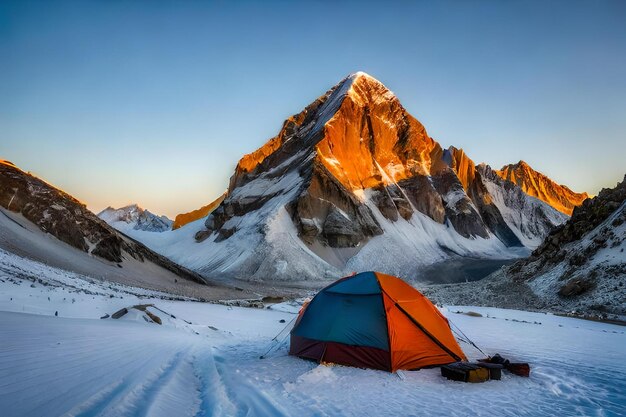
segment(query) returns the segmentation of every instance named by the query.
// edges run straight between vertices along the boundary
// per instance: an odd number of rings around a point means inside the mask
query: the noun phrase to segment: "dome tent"
[[[399,278],[376,272],[366,272],[343,278],[321,290],[302,310],[291,332],[290,354],[304,358],[352,366],[377,369],[393,372],[400,369],[416,369],[467,360],[452,333],[448,321],[434,305],[417,290]]]

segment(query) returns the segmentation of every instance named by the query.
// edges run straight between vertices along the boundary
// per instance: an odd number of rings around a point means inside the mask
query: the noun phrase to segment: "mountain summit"
[[[140,207],[136,203],[117,209],[109,207],[100,212],[97,216],[115,228],[123,232],[129,229],[140,230],[152,232],[163,232],[171,229],[173,222],[165,216],[158,216]]]
[[[364,73],[358,72],[348,76],[300,112],[286,120],[277,136],[239,161],[224,199],[206,219],[204,228],[196,232],[197,248],[167,252],[168,256],[207,275],[248,279],[305,279],[336,276],[355,270],[375,270],[410,277],[414,276],[418,266],[444,260],[451,256],[510,257],[519,252],[519,248],[535,248],[552,227],[565,221],[567,217],[544,202],[530,196],[514,183],[504,180],[487,165],[476,166],[463,150],[452,147],[444,149],[428,135],[423,125],[406,111],[396,96],[379,81]]]
[[[512,164],[506,165],[496,172],[499,176],[520,186],[526,193],[547,203],[564,214],[571,216],[574,208],[581,205],[590,196],[586,193],[575,193],[566,186],[558,184],[543,174],[533,169],[524,161],[520,161],[516,164]]]

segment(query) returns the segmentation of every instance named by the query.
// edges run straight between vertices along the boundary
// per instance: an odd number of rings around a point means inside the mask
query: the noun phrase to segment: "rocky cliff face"
[[[158,216],[140,207],[135,204],[116,209],[109,207],[100,212],[97,216],[112,226],[118,229],[122,226],[124,228],[131,228],[135,230],[140,230],[152,232],[163,232],[172,229],[172,221],[165,216]]]
[[[526,259],[519,261],[505,269],[507,277],[517,282],[526,283],[533,291],[550,305],[563,307],[572,310],[608,312],[626,315],[626,178],[613,189],[603,189],[596,198],[585,200],[581,206],[575,208],[571,217],[565,224],[552,230],[541,245]]]
[[[488,166],[478,166],[459,148],[444,149],[428,135],[423,125],[407,112],[394,94],[378,81],[364,73],[356,73],[346,78],[303,110],[285,121],[279,134],[257,150],[239,161],[224,199],[205,221],[205,228],[195,235],[202,248],[195,254],[178,260],[205,273],[247,279],[304,279],[339,275],[347,270],[374,269],[410,277],[417,266],[447,258],[450,254],[500,257],[511,256],[511,247],[535,247],[551,228],[565,221],[566,217],[541,201],[527,195],[516,185],[503,181]]]
[[[45,232],[79,250],[116,264],[120,267],[124,266],[125,259],[133,258],[141,262],[149,262],[166,269],[181,277],[204,283],[204,281],[199,275],[180,266],[147,248],[143,245],[121,234],[88,210],[84,204],[68,194],[21,170],[10,162],[0,160],[0,206],[7,210],[20,214]]]
[[[501,170],[495,171],[500,177],[517,185],[526,193],[545,202],[564,214],[570,216],[575,207],[579,206],[589,197],[587,193],[575,193],[566,186],[557,184],[549,178],[541,173],[534,170],[525,161],[520,161],[516,164],[511,164],[504,166]]]
[[[206,217],[216,208],[219,206],[226,196],[226,192],[219,197],[215,200],[208,204],[198,209],[185,213],[178,214],[175,218],[172,226],[172,230],[175,230],[187,224]]]

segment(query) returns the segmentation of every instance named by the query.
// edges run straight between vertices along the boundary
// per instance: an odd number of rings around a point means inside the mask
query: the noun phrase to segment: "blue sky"
[[[287,2],[222,2],[108,1],[54,2],[4,1],[0,3],[0,155],[76,196],[94,210],[136,202],[154,212],[172,215],[202,206],[224,191],[237,160],[277,133],[285,117],[297,112],[352,71],[368,71],[394,91],[404,105],[443,146],[463,147],[473,160],[497,167],[522,160],[574,190],[593,193],[622,179],[626,171],[626,1],[562,1],[339,2],[327,1]]]

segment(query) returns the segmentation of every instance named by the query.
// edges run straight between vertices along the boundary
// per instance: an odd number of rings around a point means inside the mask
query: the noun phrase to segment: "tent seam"
[[[433,335],[425,329],[426,328],[396,302],[395,306],[404,314],[430,338],[436,344],[441,348],[452,358],[456,361],[460,361],[463,359],[453,352],[439,340]]]
[[[387,337],[389,357],[389,371],[393,373],[393,366],[392,351],[390,334],[389,327],[390,323],[387,315],[384,296],[387,293],[383,289],[379,279],[378,278],[378,274],[374,273],[376,280],[381,291],[380,293],[383,310],[385,321],[387,333]],[[391,297],[389,297],[392,301]]]

